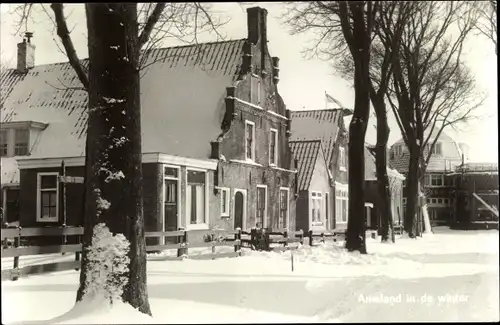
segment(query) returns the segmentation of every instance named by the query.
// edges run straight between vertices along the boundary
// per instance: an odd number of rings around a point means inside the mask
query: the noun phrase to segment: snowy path
[[[335,247],[305,247],[295,253],[295,272],[290,270],[290,253],[252,253],[248,256],[208,261],[198,261],[148,262],[148,292],[155,323],[213,323],[332,322],[437,321],[499,321],[499,292],[498,231],[457,232],[440,233],[418,240],[401,239],[394,245],[381,244],[374,241],[369,242],[369,256],[350,254]],[[4,323],[39,320],[49,320],[63,314],[73,307],[78,279],[78,272],[70,271],[40,276],[33,276],[14,282],[2,282],[2,317]],[[107,323],[132,323],[131,317],[115,318],[110,314],[96,322]],[[66,323],[92,323],[88,318],[77,318]]]

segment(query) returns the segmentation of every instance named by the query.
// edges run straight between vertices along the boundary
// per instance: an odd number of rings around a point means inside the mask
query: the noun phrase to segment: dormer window
[[[7,156],[8,152],[8,147],[7,134],[8,134],[7,130],[2,130],[0,133],[0,156],[5,157]]]
[[[2,128],[0,134],[0,154],[2,157],[25,156],[30,154],[30,150],[39,134],[47,127],[47,124],[31,121],[17,121],[13,122],[4,122],[1,126]]]
[[[28,155],[29,135],[29,130],[27,129],[15,129],[15,141],[14,154],[15,156],[19,156]]]
[[[442,146],[441,142],[436,142],[433,148],[432,153],[434,155],[442,155]]]

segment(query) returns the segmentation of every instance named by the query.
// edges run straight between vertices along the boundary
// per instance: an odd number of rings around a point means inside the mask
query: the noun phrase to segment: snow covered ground
[[[30,324],[153,323],[205,323],[352,322],[427,321],[499,321],[499,284],[498,231],[453,231],[440,228],[434,234],[415,240],[400,238],[395,245],[383,244],[374,239],[368,239],[368,255],[346,253],[338,244],[328,243],[319,247],[304,246],[293,253],[294,271],[291,270],[291,252],[246,252],[244,257],[212,260],[148,261],[148,291],[153,317],[141,314],[124,304],[115,305],[110,309],[100,302],[79,305],[73,309],[79,274],[76,270],[22,278],[15,282],[2,281],[2,322]]]

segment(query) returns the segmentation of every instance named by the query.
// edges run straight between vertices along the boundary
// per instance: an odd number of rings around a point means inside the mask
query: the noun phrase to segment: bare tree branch
[[[152,31],[154,27],[160,18],[160,17],[164,10],[166,5],[165,3],[157,3],[153,11],[149,16],[143,30],[142,31],[139,37],[139,48],[142,48],[144,45],[149,39]]]
[[[89,84],[88,77],[82,66],[77,54],[70,35],[64,15],[63,8],[63,4],[59,3],[52,3],[51,7],[54,13],[57,29],[57,33],[60,38],[62,42],[69,60],[70,65],[72,66],[84,88],[88,90]]]

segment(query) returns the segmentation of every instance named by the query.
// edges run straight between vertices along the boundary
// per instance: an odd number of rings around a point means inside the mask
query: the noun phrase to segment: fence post
[[[311,230],[308,231],[309,239],[309,246],[313,246],[313,231]]]
[[[65,231],[63,230],[62,245],[66,245],[67,241],[67,236],[65,235]],[[62,224],[62,229],[65,229],[67,226],[66,224]],[[62,255],[64,255],[67,253],[63,252],[62,251]]]
[[[81,249],[83,253],[83,247],[81,237],[83,236],[79,235],[77,237],[77,243],[81,245]],[[81,252],[75,252],[75,260],[76,262],[80,261],[80,256]],[[75,269],[75,271],[79,271],[80,269],[81,268],[77,266]]]
[[[300,233],[299,236],[300,240],[300,244],[303,245],[304,241],[304,233],[302,229],[300,229]]]
[[[236,235],[235,233],[235,241],[240,241],[240,244],[235,244],[234,247],[236,253],[240,253],[237,255],[241,256],[241,228]]]
[[[18,280],[19,276],[19,256],[15,256],[14,258],[13,265],[14,272],[15,272],[12,278],[13,282],[14,281]],[[20,246],[20,235],[21,227],[18,227],[19,232],[18,236],[14,238],[14,248],[19,248]]]
[[[256,236],[257,238],[256,234],[256,230],[257,229],[253,228],[251,230],[251,241],[250,239],[251,248],[252,250],[256,250],[257,249]]]
[[[288,232],[286,229],[284,232],[284,241],[285,239],[284,243],[284,247],[287,247],[288,245]]]
[[[179,231],[184,231],[184,232],[183,236],[178,236],[181,237],[177,240],[180,241],[180,244],[183,244],[183,247],[179,248],[178,249],[177,257],[181,257],[184,255],[188,255],[187,244],[188,244],[187,239],[188,235],[186,230],[185,229],[181,227],[180,229],[179,227]]]
[[[325,241],[325,237],[324,233],[321,233],[321,243],[323,243],[324,245]]]

